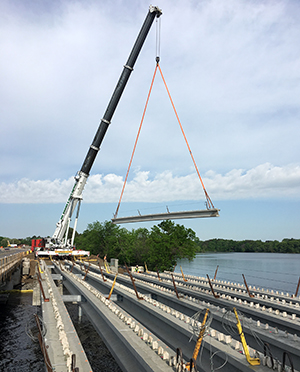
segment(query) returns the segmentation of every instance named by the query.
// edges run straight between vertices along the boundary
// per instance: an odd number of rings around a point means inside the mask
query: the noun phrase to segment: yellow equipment
[[[201,345],[205,332],[206,328],[205,326],[209,312],[209,308],[207,308],[205,313],[204,318],[202,322],[201,327],[198,338],[196,344],[193,354],[192,359],[194,359],[196,362],[200,349]],[[189,372],[190,370],[190,363],[187,363],[185,367]]]
[[[234,306],[233,311],[234,311],[237,322],[237,327],[241,340],[246,357],[247,360],[250,365],[260,365],[260,359],[258,358],[251,358],[250,355],[246,341],[242,328],[238,315],[236,308]]]
[[[111,296],[111,295],[113,291],[116,281],[118,273],[116,273],[113,284],[112,283],[112,288],[111,289],[108,297],[107,298],[109,301]]]
[[[106,261],[107,260],[104,260],[104,264],[106,272],[109,273],[110,273],[108,265]]]
[[[186,282],[189,280],[185,279],[181,265],[180,268],[182,275],[184,281]]]

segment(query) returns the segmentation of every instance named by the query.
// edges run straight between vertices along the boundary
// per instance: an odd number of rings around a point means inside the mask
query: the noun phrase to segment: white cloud
[[[270,198],[285,199],[294,198],[299,200],[300,190],[300,165],[292,165],[281,167],[265,163],[247,171],[240,169],[234,169],[224,175],[211,171],[207,172],[203,178],[206,189],[213,202],[219,200],[266,199]],[[163,172],[151,177],[150,172],[138,171],[133,178],[126,186],[123,199],[124,202],[158,202],[186,200],[204,200],[204,196],[199,179],[195,173],[184,176],[177,176],[168,171]],[[36,181],[24,179],[14,183],[0,183],[0,203],[62,203],[66,202],[73,184],[73,178],[66,180],[42,180]],[[123,177],[113,174],[101,175],[97,174],[89,177],[83,196],[86,203],[101,203],[118,202],[123,184]]]
[[[300,87],[300,43],[300,8],[295,1],[217,0],[193,1],[163,0],[162,5],[161,65],[195,157],[202,161],[201,170],[213,169],[223,174],[233,168],[251,169],[258,163],[287,164],[300,161],[300,149],[298,145],[300,109],[299,105]],[[137,1],[129,6],[125,1],[74,1],[64,0],[45,5],[32,1],[26,7],[22,0],[0,2],[0,39],[2,55],[0,62],[1,160],[0,177],[6,182],[26,177],[30,179],[63,178],[75,173],[79,168],[131,49],[148,9],[149,1]],[[154,26],[147,39],[114,117],[93,169],[95,173],[122,173],[134,140],[154,68],[155,32]],[[163,86],[157,81],[150,101],[134,164],[154,172],[161,172],[165,169],[174,169],[171,164],[187,171],[183,160],[187,149],[179,136],[176,122]]]

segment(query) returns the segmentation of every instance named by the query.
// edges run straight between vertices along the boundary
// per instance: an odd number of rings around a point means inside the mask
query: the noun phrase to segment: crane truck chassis
[[[81,250],[75,250],[74,245],[74,240],[82,197],[82,193],[88,178],[91,168],[98,153],[102,142],[117,106],[133,69],[135,63],[155,18],[161,17],[162,11],[156,6],[151,5],[128,59],[124,67],[100,124],[80,170],[75,177],[75,182],[61,216],[57,224],[52,238],[44,238],[38,248],[33,241],[31,245],[35,245],[36,254],[38,257],[63,256],[89,256],[90,252]],[[67,239],[72,215],[77,206],[77,211],[72,235],[71,239]]]

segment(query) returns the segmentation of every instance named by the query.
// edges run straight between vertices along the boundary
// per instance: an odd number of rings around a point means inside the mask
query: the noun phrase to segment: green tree
[[[107,259],[114,258],[119,258],[120,255],[121,259],[127,258],[126,257],[127,235],[128,233],[126,229],[123,229],[109,221],[105,221],[103,224],[98,221],[88,224],[87,229],[80,235],[75,238],[75,243],[77,248],[80,249],[89,250],[93,254],[98,255],[101,257],[107,256]]]
[[[172,270],[178,259],[185,258],[192,260],[195,256],[197,248],[197,239],[193,230],[185,228],[183,225],[175,225],[175,223],[169,220],[165,220],[158,225],[152,227],[149,239],[149,251],[148,258],[149,266],[152,270],[156,268],[162,271],[165,270]]]

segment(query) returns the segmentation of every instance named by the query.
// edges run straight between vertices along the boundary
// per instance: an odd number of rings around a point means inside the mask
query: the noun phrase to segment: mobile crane
[[[90,146],[82,166],[75,176],[75,182],[60,218],[56,225],[52,238],[43,238],[44,243],[36,253],[39,257],[46,256],[64,256],[68,255],[77,256],[84,256],[89,255],[89,251],[82,251],[74,250],[74,241],[81,201],[82,201],[82,194],[92,166],[99,151],[102,142],[125,87],[132,71],[135,63],[147,36],[155,18],[161,17],[162,11],[156,6],[151,5],[147,15],[138,36],[116,86],[94,138],[93,142]],[[68,235],[71,218],[77,206],[76,218],[75,218],[73,231],[71,239],[68,239]]]

